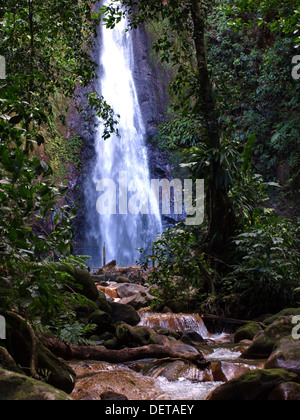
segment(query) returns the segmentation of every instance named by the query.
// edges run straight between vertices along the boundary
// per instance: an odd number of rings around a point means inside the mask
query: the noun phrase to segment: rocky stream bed
[[[48,334],[38,334],[35,338],[32,328],[13,312],[5,314],[11,327],[7,330],[8,336],[4,347],[0,347],[0,400],[9,400],[174,400],[300,400],[300,348],[298,335],[300,319],[300,308],[288,308],[277,314],[257,320],[233,320],[196,313],[174,313],[167,307],[160,313],[153,312],[148,305],[152,298],[150,289],[145,286],[142,278],[137,278],[138,268],[120,269],[113,266],[92,276],[83,270],[77,269],[72,273],[77,283],[81,285],[80,290],[91,302],[76,308],[76,320],[84,324],[95,323],[95,330],[89,338],[91,345],[74,345],[62,342]],[[230,333],[228,327],[231,323]]]
[[[186,360],[166,357],[161,359],[149,358],[114,364],[106,362],[88,361],[75,361],[70,363],[77,376],[75,388],[71,396],[77,400],[93,399],[98,400],[108,394],[116,399],[141,400],[179,400],[234,399],[300,399],[299,377],[300,373],[300,345],[291,336],[293,317],[300,313],[300,309],[290,309],[262,322],[246,322],[232,334],[225,331],[210,332],[199,314],[175,314],[171,312],[159,313],[152,312],[150,308],[144,307],[151,296],[149,290],[142,285],[126,282],[126,277],[119,276],[117,281],[101,282],[96,285],[112,303],[131,305],[136,308],[140,318],[139,324],[131,329],[131,333],[145,327],[156,334],[168,337],[171,347],[182,354],[202,353],[209,366],[203,369]],[[113,346],[113,340],[109,345]]]

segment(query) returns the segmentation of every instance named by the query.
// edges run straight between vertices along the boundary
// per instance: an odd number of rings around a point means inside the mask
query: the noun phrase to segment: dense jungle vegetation
[[[96,13],[89,1],[51,0],[0,0],[0,55],[6,59],[6,79],[0,80],[0,306],[2,315],[13,310],[38,329],[48,328],[64,337],[73,324],[73,333],[83,338],[86,326],[74,325],[73,304],[84,299],[75,289],[76,282],[70,274],[71,266],[85,267],[84,259],[73,256],[73,236],[72,219],[76,217],[75,205],[65,205],[66,187],[62,184],[68,176],[64,168],[67,157],[76,163],[81,142],[75,135],[65,138],[67,108],[78,86],[87,86],[95,75],[95,65],[88,54],[101,18],[110,30],[126,13],[130,18],[132,28],[145,24],[153,41],[153,58],[170,79],[169,92],[170,106],[156,137],[152,141],[170,154],[179,154],[183,169],[196,179],[204,178],[206,182],[206,217],[203,226],[186,228],[183,224],[167,231],[154,245],[156,268],[150,280],[165,290],[166,304],[181,300],[186,307],[234,317],[249,318],[299,304],[300,268],[299,180],[300,176],[299,130],[300,79],[291,75],[299,60],[292,62],[300,48],[300,10],[298,1],[260,0],[207,1],[187,0],[171,0],[164,2],[123,0],[124,12],[114,0],[110,6]],[[106,122],[106,136],[115,129],[115,116],[103,97],[87,95],[87,104]]]

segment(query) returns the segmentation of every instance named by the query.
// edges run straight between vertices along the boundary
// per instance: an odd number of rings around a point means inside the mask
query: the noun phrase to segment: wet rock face
[[[156,134],[158,124],[162,122],[167,108],[168,100],[166,92],[167,77],[161,72],[156,64],[152,62],[150,55],[151,45],[151,39],[144,26],[140,25],[137,29],[133,30],[133,39],[134,59],[135,63],[134,70],[134,75],[138,97],[146,129],[147,137],[150,138]]]

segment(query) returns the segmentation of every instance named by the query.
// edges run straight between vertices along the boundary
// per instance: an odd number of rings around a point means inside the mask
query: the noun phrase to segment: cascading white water
[[[150,177],[147,152],[145,141],[145,128],[139,104],[133,76],[134,61],[131,31],[126,31],[127,23],[124,18],[113,30],[102,26],[101,31],[101,53],[99,61],[99,76],[97,90],[114,110],[115,114],[120,116],[118,128],[120,137],[114,134],[107,141],[102,138],[104,127],[99,123],[95,140],[95,159],[87,179],[86,185],[87,239],[86,253],[93,256],[90,266],[100,266],[103,262],[101,256],[104,243],[106,247],[106,262],[116,258],[118,265],[129,265],[134,264],[139,256],[138,248],[151,249],[153,242],[162,231],[161,218],[159,214],[159,205],[150,188]],[[96,210],[96,202],[100,195],[96,190],[99,180],[111,179],[116,184],[117,202],[122,199],[128,202],[135,197],[145,197],[149,205],[148,214],[144,211],[140,211],[142,206],[142,200],[136,200],[137,215],[127,210],[127,214],[117,206],[117,214],[99,214]],[[120,173],[122,173],[121,184],[127,183],[131,192],[124,199],[124,193],[119,192],[120,182]],[[104,5],[110,2],[105,0]]]
[[[139,325],[149,327],[151,328],[156,327],[161,327],[166,328],[170,330],[179,332],[183,332],[187,330],[192,330],[198,332],[203,338],[207,338],[211,336],[208,331],[201,317],[197,314],[183,314],[165,313],[167,314],[149,312],[145,311],[140,312],[141,321]]]

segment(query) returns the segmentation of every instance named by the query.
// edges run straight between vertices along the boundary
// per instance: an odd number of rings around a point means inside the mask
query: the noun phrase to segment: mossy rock
[[[292,382],[286,382],[288,383],[283,383],[274,389],[268,399],[272,401],[300,401],[300,385],[296,383]]]
[[[110,305],[105,295],[102,291],[98,291],[99,295],[96,301],[95,302],[99,310],[101,310],[111,315],[112,314],[112,310]]]
[[[245,325],[239,328],[236,332],[234,338],[234,343],[238,343],[243,340],[253,340],[257,333],[263,330],[260,323],[255,322],[250,322]]]
[[[110,332],[114,329],[113,326],[114,321],[113,320],[110,315],[105,312],[100,310],[96,310],[91,314],[89,318],[89,323],[91,324],[95,324],[97,329],[93,332],[97,335],[103,334],[105,332]]]
[[[110,339],[106,341],[105,341],[103,345],[109,350],[115,350],[119,349],[119,345],[117,339],[115,338],[111,339]]]
[[[170,330],[166,328],[159,326],[155,326],[152,328],[157,334],[167,336],[165,337],[172,338],[178,340],[180,340],[183,335],[183,333],[182,332],[178,332]]]
[[[77,317],[77,320],[84,324],[88,324],[90,315],[98,309],[111,315],[112,311],[111,307],[108,302],[104,293],[100,291],[99,290],[99,295],[96,301],[87,300],[84,304],[77,305],[75,308],[76,313]]]
[[[113,302],[109,302],[112,311],[111,315],[115,322],[123,322],[132,326],[134,326],[138,325],[141,319],[138,313],[132,306]]]
[[[281,317],[273,323],[267,327],[264,331],[241,356],[242,358],[251,359],[268,359],[272,352],[274,348],[281,339],[285,337],[290,335],[293,327],[292,322],[292,317]]]
[[[66,282],[70,284],[70,285],[77,293],[81,294],[86,297],[92,301],[96,301],[99,296],[99,292],[96,285],[94,280],[90,273],[80,268],[76,267],[71,267],[66,265],[60,264],[58,267],[60,271],[65,272],[72,276],[74,278],[74,282],[70,280]]]
[[[299,382],[298,377],[296,374],[289,372],[283,369],[272,369],[268,370],[262,369],[257,369],[259,370],[250,371],[222,385],[213,391],[207,399],[210,400],[228,400],[235,401],[268,400],[269,397],[273,390],[283,383],[290,382]]]
[[[130,282],[129,278],[122,276],[117,276],[116,278],[116,282],[119,283],[128,283]]]
[[[124,345],[127,347],[131,347],[146,346],[152,344],[161,344],[161,340],[157,334],[150,328],[139,326],[141,327],[133,327],[126,324],[122,324],[117,326],[116,331],[116,337],[119,345]]]
[[[298,374],[300,378],[300,349],[299,340],[296,340],[291,336],[285,337],[279,341],[275,347],[273,352],[267,362],[265,366],[267,368],[283,368],[289,371]]]
[[[277,314],[267,318],[264,320],[264,324],[269,325],[276,321],[280,318],[286,316],[295,316],[299,315],[300,317],[300,308],[289,308],[283,310]]]
[[[47,384],[17,373],[5,370],[0,368],[0,399],[3,401],[13,401],[36,400],[42,401],[43,400],[49,401],[58,400],[72,400],[72,398],[62,391],[55,388]]]

